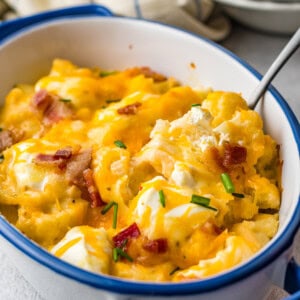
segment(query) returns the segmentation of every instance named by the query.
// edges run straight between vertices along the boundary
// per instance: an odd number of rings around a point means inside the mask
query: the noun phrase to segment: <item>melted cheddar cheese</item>
[[[236,93],[196,89],[180,85],[174,78],[167,78],[146,67],[115,71],[77,67],[69,61],[56,59],[49,74],[32,85],[18,84],[8,95],[0,113],[0,149],[1,153],[0,174],[0,212],[13,224],[27,236],[58,257],[87,270],[134,280],[159,281],[176,281],[200,279],[223,272],[249,259],[273,238],[278,228],[278,213],[280,205],[280,164],[276,142],[263,132],[263,122],[258,113],[249,109],[244,99]],[[234,190],[229,192],[220,175],[225,174],[233,182]]]

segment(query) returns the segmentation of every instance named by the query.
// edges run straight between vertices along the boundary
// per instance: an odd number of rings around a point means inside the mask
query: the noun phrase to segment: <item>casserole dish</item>
[[[167,26],[140,20],[109,17],[108,11],[102,8],[102,12],[106,17],[95,17],[96,12],[101,11],[100,6],[88,6],[42,14],[8,23],[2,29],[0,54],[1,70],[1,96],[2,100],[16,82],[34,82],[47,72],[53,59],[57,57],[70,59],[80,65],[89,66],[99,65],[105,69],[120,69],[132,66],[147,65],[168,76],[173,76],[185,84],[210,86],[216,89],[240,92],[246,99],[258,80],[259,75],[236,57],[218,46],[208,41]],[[263,102],[257,109],[264,119],[266,131],[270,133],[281,146],[281,156],[284,160],[282,181],[283,185],[282,204],[280,212],[280,226],[277,234],[271,242],[248,262],[217,276],[200,281],[185,282],[176,284],[164,284],[145,282],[133,282],[88,272],[73,266],[56,258],[26,238],[2,217],[0,221],[3,249],[12,259],[27,279],[48,299],[61,299],[68,297],[75,299],[100,299],[157,298],[176,297],[182,299],[187,297],[198,299],[252,299],[254,288],[258,299],[262,299],[269,291],[272,284],[283,285],[285,267],[289,258],[289,250],[295,232],[299,226],[299,124],[295,117],[279,94],[272,88],[267,94]],[[77,18],[69,16],[77,13]]]

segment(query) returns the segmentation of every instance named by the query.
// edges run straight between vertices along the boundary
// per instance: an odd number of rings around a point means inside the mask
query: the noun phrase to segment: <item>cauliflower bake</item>
[[[280,163],[277,143],[264,133],[262,119],[255,111],[249,109],[241,95],[225,91],[200,90],[179,84],[176,80],[155,72],[148,67],[136,67],[120,71],[110,71],[97,68],[80,68],[68,61],[57,59],[53,63],[50,73],[32,85],[18,84],[10,91],[0,114],[0,210],[3,216],[28,237],[61,259],[90,271],[135,280],[158,281],[179,281],[205,278],[227,270],[249,259],[270,241],[277,231],[280,202]]]

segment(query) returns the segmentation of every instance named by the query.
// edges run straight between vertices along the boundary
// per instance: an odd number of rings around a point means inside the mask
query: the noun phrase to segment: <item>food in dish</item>
[[[268,135],[264,134],[262,119],[255,111],[250,110],[241,95],[229,92],[198,89],[180,85],[176,80],[155,72],[148,67],[136,67],[120,71],[109,71],[96,68],[81,68],[66,60],[56,59],[49,74],[32,85],[19,84],[8,95],[0,116],[0,147],[1,151],[0,178],[0,207],[2,214],[24,234],[58,257],[86,270],[135,280],[158,281],[179,281],[205,278],[227,270],[247,260],[268,243],[277,232],[280,201],[280,163],[277,143]]]

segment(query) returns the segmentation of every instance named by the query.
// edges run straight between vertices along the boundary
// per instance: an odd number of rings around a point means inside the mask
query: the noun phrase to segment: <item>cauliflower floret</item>
[[[78,227],[74,227],[70,229],[62,240],[51,249],[51,253],[70,263],[87,270],[107,274],[110,272],[110,266],[112,254],[112,247],[105,229],[103,228],[94,228],[87,226],[80,226]]]

